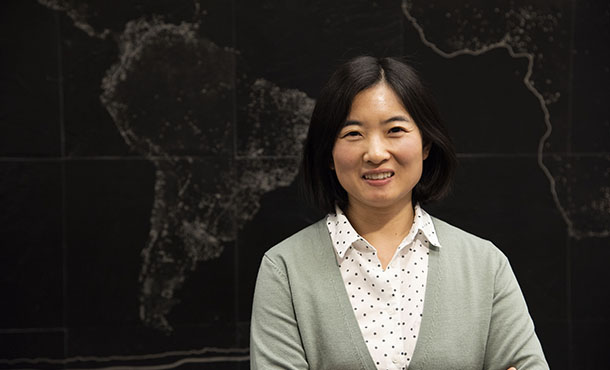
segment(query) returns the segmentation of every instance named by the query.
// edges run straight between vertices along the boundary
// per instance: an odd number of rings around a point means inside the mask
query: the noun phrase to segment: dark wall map
[[[303,203],[298,192],[298,162],[309,119],[320,87],[336,64],[355,55],[408,56],[430,84],[457,146],[460,166],[453,192],[445,201],[425,206],[430,213],[495,242],[508,256],[520,282],[551,369],[597,369],[609,367],[610,295],[610,180],[610,4],[605,1],[399,1],[272,1],[169,0],[141,1],[11,0],[3,2],[1,16],[0,223],[2,309],[0,319],[0,368],[57,369],[171,369],[176,368],[247,369],[250,306],[259,260],[267,248],[323,216]]]

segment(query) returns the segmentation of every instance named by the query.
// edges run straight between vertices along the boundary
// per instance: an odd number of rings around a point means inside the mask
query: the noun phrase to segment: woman
[[[301,167],[308,192],[315,204],[328,213],[327,217],[297,233],[271,249],[263,257],[256,284],[251,327],[251,364],[254,369],[506,369],[511,366],[521,369],[544,369],[548,368],[525,303],[506,257],[490,243],[428,215],[419,204],[439,199],[447,193],[456,161],[452,145],[431,98],[418,76],[408,65],[391,58],[358,57],[342,65],[332,76],[323,89],[313,112]]]

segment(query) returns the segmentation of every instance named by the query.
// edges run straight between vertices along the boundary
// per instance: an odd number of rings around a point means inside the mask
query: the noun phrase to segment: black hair
[[[413,202],[424,203],[442,198],[448,193],[457,163],[454,147],[441,118],[431,94],[415,70],[404,62],[395,58],[377,58],[369,56],[361,56],[352,59],[341,65],[332,75],[321,91],[313,111],[305,144],[301,165],[304,192],[309,201],[323,211],[329,213],[334,213],[335,202],[345,211],[348,201],[347,194],[337,179],[335,172],[331,170],[332,152],[337,136],[344,124],[355,96],[360,92],[384,81],[397,95],[420,130],[424,146],[430,146],[428,157],[424,160],[422,175],[412,192]]]

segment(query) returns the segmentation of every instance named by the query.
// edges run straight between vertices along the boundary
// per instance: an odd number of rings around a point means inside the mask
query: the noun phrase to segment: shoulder
[[[440,243],[444,252],[461,259],[472,259],[481,260],[492,259],[497,261],[506,259],[505,255],[490,241],[470,233],[459,228],[435,217],[431,217]]]
[[[328,254],[328,250],[333,248],[329,237],[324,218],[308,226],[282,241],[271,248],[265,253],[265,257],[269,259],[276,265],[284,265],[284,268],[296,264],[305,266],[316,263],[320,256]]]

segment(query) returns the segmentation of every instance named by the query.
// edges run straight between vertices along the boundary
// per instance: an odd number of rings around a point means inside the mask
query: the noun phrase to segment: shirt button
[[[396,359],[394,359],[392,360],[393,364],[398,364],[399,361]]]

